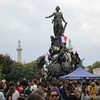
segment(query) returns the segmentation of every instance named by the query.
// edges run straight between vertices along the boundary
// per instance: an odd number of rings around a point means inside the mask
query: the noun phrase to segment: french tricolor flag
[[[60,42],[61,43],[66,43],[67,39],[67,36],[59,36],[58,39]]]

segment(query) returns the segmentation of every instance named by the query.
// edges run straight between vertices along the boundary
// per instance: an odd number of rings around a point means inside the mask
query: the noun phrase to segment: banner
[[[61,43],[66,43],[67,41],[67,36],[59,36],[58,39],[60,42]]]

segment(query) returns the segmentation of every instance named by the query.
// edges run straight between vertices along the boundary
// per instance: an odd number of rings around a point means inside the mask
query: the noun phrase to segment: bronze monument
[[[57,11],[55,12],[49,16],[45,18],[49,18],[54,16],[53,21],[52,19],[54,33],[55,37],[57,36],[61,36],[65,34],[62,33],[64,33],[67,23],[64,18],[62,12],[59,12],[60,8],[58,5],[55,10]],[[63,27],[62,20],[65,24]]]

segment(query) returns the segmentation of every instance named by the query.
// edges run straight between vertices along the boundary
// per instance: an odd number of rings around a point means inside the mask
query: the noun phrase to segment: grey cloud
[[[53,35],[53,31],[51,22],[52,18],[50,19],[45,19],[45,16],[47,16],[54,12],[57,5],[60,6],[62,12],[63,12],[65,19],[68,23],[68,25],[66,28],[65,35],[67,35],[69,39],[70,38],[71,38],[74,49],[74,51],[78,51],[79,52],[81,57],[85,57],[86,60],[85,60],[84,64],[87,65],[92,63],[97,60],[100,60],[100,57],[98,57],[98,54],[100,50],[99,43],[100,45],[100,38],[99,40],[100,34],[99,26],[100,22],[100,13],[99,15],[100,9],[100,5],[99,7],[100,1],[98,0],[95,1],[93,0],[66,0],[61,1],[59,0],[13,0],[4,0],[0,1],[0,45],[3,47],[0,50],[1,53],[9,53],[13,59],[17,60],[17,53],[16,49],[18,40],[19,40],[20,38],[23,49],[22,54],[23,52],[23,61],[29,62],[41,55],[48,51],[48,50],[50,46],[50,35]],[[93,52],[95,52],[95,58],[93,53]],[[11,51],[10,53],[11,49],[12,47],[12,53]],[[92,58],[94,57],[95,59]]]

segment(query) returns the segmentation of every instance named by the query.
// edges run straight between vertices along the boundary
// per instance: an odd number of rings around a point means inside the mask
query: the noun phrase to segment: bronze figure
[[[49,16],[45,18],[49,18],[54,16],[53,21],[52,19],[54,33],[55,36],[62,36],[65,30],[67,23],[64,18],[62,12],[59,12],[60,8],[58,5],[55,10],[57,11],[55,12]],[[62,20],[65,24],[63,27]]]

